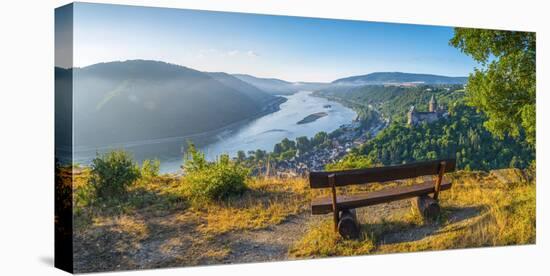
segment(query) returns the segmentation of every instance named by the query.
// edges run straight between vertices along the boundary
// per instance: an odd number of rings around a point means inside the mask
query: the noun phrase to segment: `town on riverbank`
[[[274,144],[274,152],[268,153],[260,150],[254,151],[250,151],[248,161],[255,161],[252,172],[252,176],[264,176],[269,177],[273,176],[290,178],[291,177],[304,176],[311,171],[319,171],[324,170],[326,165],[336,162],[355,149],[361,146],[368,140],[375,136],[389,124],[389,120],[385,118],[376,110],[372,106],[368,108],[371,110],[372,117],[365,123],[366,119],[358,115],[350,123],[341,125],[335,130],[329,133],[323,132],[318,132],[315,136],[310,138],[304,137],[298,137],[295,142],[285,138],[281,143]],[[315,117],[311,122],[328,115],[326,112],[321,112],[325,114],[319,116],[315,113],[299,121],[298,124],[304,124],[304,121],[308,121],[310,117]],[[248,160],[246,156],[242,151],[234,159],[238,162],[244,162]],[[331,108],[331,105],[325,105],[324,108]]]

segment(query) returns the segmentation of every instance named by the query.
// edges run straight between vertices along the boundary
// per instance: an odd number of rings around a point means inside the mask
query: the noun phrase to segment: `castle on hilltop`
[[[423,122],[430,123],[434,122],[444,117],[448,117],[446,110],[439,106],[436,101],[433,94],[429,102],[429,107],[428,112],[420,112],[415,109],[415,106],[412,106],[407,114],[407,120],[408,118],[407,125],[413,126]]]

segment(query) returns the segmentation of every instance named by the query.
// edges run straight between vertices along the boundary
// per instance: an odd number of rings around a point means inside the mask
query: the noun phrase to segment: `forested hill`
[[[449,117],[430,124],[425,123],[411,127],[402,122],[394,122],[373,139],[369,141],[360,148],[359,153],[368,157],[373,163],[390,164],[398,164],[412,162],[416,160],[421,160],[447,158],[456,158],[458,169],[475,170],[486,170],[511,167],[524,168],[530,165],[531,161],[535,160],[535,150],[527,144],[524,139],[515,139],[508,137],[501,139],[495,137],[482,125],[486,119],[483,114],[478,113],[472,108],[465,105],[460,101],[449,106]]]
[[[371,140],[362,145],[354,154],[369,161],[363,164],[381,164],[385,165],[407,163],[420,160],[444,158],[457,158],[458,169],[486,170],[511,167],[526,168],[535,158],[535,149],[527,143],[524,136],[516,138],[507,137],[500,139],[494,136],[485,128],[484,123],[487,119],[483,113],[479,113],[473,108],[466,105],[462,85],[420,85],[415,87],[389,86],[369,86],[328,89],[316,92],[320,96],[328,97],[345,103],[378,109],[391,121],[390,125]],[[407,125],[406,115],[413,104],[418,111],[427,111],[429,100],[433,95],[439,105],[449,113],[448,117],[432,123],[424,123],[414,126]]]
[[[132,61],[101,63],[82,68],[73,68],[74,82],[74,107],[75,143],[80,146],[94,146],[115,143],[182,136],[210,131],[250,118],[277,108],[284,98],[273,96],[228,74],[209,74],[181,66],[162,62],[145,60],[130,60]],[[57,71],[65,69],[57,68]]]
[[[418,111],[427,111],[429,99],[434,95],[441,106],[447,106],[451,103],[461,100],[464,96],[463,85],[421,85],[413,87],[372,85],[367,85],[358,87],[334,87],[315,92],[316,95],[336,100],[351,105],[358,105],[371,106],[379,110],[384,116],[393,120],[403,120],[407,112],[413,104]]]
[[[465,84],[468,78],[464,77],[452,77],[428,74],[421,74],[397,72],[376,72],[369,74],[349,77],[338,79],[332,82],[333,84],[356,85],[381,85],[391,83],[411,83],[434,84]]]

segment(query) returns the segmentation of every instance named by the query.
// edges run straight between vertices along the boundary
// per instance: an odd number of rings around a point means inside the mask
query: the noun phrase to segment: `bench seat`
[[[436,192],[435,191],[435,181],[430,180],[422,183],[409,186],[405,186],[390,188],[372,192],[367,192],[351,195],[338,195],[337,200],[338,210],[352,209],[360,207],[374,205],[387,202],[409,198]],[[330,196],[322,197],[312,200],[311,207],[312,214],[326,214],[332,212],[332,200]],[[452,183],[444,179],[441,184],[440,190],[446,190],[451,188]]]

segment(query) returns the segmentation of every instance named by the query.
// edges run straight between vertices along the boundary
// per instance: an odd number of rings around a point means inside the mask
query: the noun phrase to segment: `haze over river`
[[[212,160],[221,154],[226,153],[233,157],[241,150],[247,151],[259,149],[272,151],[275,144],[279,142],[286,137],[292,140],[301,136],[313,137],[317,132],[324,131],[328,133],[337,129],[342,125],[351,123],[356,116],[354,111],[338,103],[322,98],[312,96],[310,91],[302,91],[289,96],[285,96],[288,100],[280,106],[280,110],[211,134],[191,137],[176,137],[118,144],[100,148],[75,148],[75,162],[82,164],[89,164],[97,152],[102,152],[122,148],[131,152],[140,165],[143,159],[159,159],[161,163],[161,173],[176,172],[180,169],[187,140],[192,140],[200,149],[206,153],[208,159]],[[318,112],[325,112],[329,114],[312,122],[302,124],[296,124],[307,116]]]

